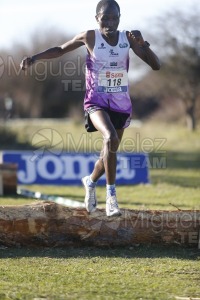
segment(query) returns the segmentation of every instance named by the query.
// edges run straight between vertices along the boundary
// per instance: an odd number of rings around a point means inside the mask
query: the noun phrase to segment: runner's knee
[[[113,152],[117,151],[120,141],[118,137],[117,133],[113,132],[114,133],[110,132],[105,138],[104,136],[104,144],[109,151]]]

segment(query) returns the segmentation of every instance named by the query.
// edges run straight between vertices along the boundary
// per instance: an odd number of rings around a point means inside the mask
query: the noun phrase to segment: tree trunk
[[[195,117],[193,113],[187,113],[186,122],[187,120],[187,128],[191,131],[195,131],[196,129],[196,122]]]
[[[196,121],[195,110],[196,98],[197,97],[193,96],[190,107],[187,110],[187,126],[189,130],[194,131],[196,130]]]
[[[84,208],[69,208],[54,203],[46,202],[39,202],[38,204],[18,206],[0,206],[0,243],[5,246],[44,246],[48,247],[67,246],[80,246],[84,245],[101,246],[129,246],[137,244],[174,244],[195,246],[199,245],[200,219],[200,210],[196,211],[143,211],[123,209],[121,217],[106,217],[104,209],[98,209],[94,214],[88,214]]]

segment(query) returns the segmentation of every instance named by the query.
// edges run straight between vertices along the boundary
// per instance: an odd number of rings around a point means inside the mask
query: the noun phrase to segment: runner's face
[[[102,7],[101,11],[100,12],[96,17],[98,23],[100,27],[101,33],[108,37],[113,37],[116,35],[118,26],[119,25],[120,15],[118,10],[116,6],[113,5],[112,7]]]

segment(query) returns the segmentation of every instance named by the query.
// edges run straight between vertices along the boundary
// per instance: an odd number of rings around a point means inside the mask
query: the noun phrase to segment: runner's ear
[[[95,18],[97,22],[98,24],[99,22],[98,15],[96,15]]]

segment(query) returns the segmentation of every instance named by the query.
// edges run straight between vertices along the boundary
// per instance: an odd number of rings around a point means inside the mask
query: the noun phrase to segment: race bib
[[[114,93],[127,92],[128,90],[128,75],[126,71],[124,70],[120,71],[103,71],[99,73],[98,80],[98,92],[107,93]]]

